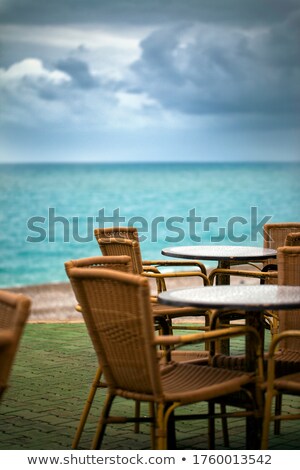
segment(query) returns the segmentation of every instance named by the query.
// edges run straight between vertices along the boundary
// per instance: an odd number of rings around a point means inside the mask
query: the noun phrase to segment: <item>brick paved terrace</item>
[[[0,408],[0,449],[54,449],[69,450],[83,406],[97,366],[96,357],[84,324],[80,323],[46,323],[44,324],[28,324],[25,331],[13,370],[8,391],[4,395]],[[121,450],[150,448],[149,424],[142,424],[140,434],[134,434],[132,423],[109,425],[103,443],[103,449],[116,449]],[[180,421],[176,423],[177,449],[207,449],[207,424],[205,420],[188,422]],[[282,422],[282,431],[280,437],[270,433],[270,449],[300,449],[300,420]],[[89,450],[105,390],[99,390],[80,443],[80,449]],[[245,419],[229,419],[230,449],[245,449]],[[134,406],[133,402],[128,400],[116,400],[113,409],[119,414],[133,414]],[[297,396],[284,401],[285,413],[299,411],[300,400]],[[217,420],[216,449],[224,449],[220,424]],[[189,406],[184,412],[199,410],[206,412],[206,404]],[[147,415],[147,405],[141,410]]]

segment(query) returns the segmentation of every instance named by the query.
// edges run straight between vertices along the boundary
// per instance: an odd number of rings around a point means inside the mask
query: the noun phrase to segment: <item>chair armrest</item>
[[[163,335],[155,337],[154,343],[157,345],[183,345],[190,344],[207,341],[211,341],[233,337],[238,336],[244,336],[247,334],[251,334],[260,350],[260,338],[258,332],[252,327],[240,326],[238,327],[232,327],[224,329],[220,329],[203,333],[197,333],[193,334],[176,336],[174,335]]]
[[[143,260],[143,265],[145,266],[152,265],[165,267],[166,266],[172,266],[176,267],[176,266],[180,267],[185,266],[194,266],[198,267],[201,271],[202,273],[207,274],[207,272],[206,268],[204,264],[198,261],[189,261],[183,260],[185,261],[161,260]]]
[[[267,394],[271,394],[271,398],[273,394],[273,387],[274,381],[276,377],[275,372],[275,364],[276,350],[278,345],[282,340],[293,337],[297,337],[300,341],[300,330],[287,330],[279,334],[274,337],[273,338],[269,347],[268,357],[267,374],[267,383],[266,381]],[[290,373],[287,374],[290,375]]]
[[[288,338],[295,337],[299,338],[300,340],[300,330],[287,330],[281,333],[280,333],[273,338],[270,344],[269,349],[269,353],[268,358],[271,359],[273,358],[276,352],[276,349],[280,341],[281,341]]]
[[[147,266],[143,265],[143,272],[149,272],[160,273],[160,271],[156,268],[158,267],[152,266]]]
[[[1,331],[0,332],[0,350],[4,349],[11,345],[13,343],[14,339],[14,333],[9,330],[3,330]]]
[[[243,270],[230,269],[214,268],[210,273],[208,277],[211,284],[212,285],[213,285],[214,279],[217,275],[229,275],[245,277],[250,277],[260,279],[277,279],[278,275],[277,271],[270,271],[266,272],[258,271],[260,272]]]
[[[188,277],[199,277],[203,279],[204,285],[210,285],[209,280],[207,276],[201,272],[191,271],[183,271],[179,272],[165,273],[147,272],[143,272],[142,275],[146,277],[164,280],[165,279],[169,278]]]

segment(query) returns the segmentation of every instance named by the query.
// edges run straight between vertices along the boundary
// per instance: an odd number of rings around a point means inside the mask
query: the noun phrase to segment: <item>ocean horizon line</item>
[[[244,161],[232,161],[234,160],[227,161],[223,160],[217,161],[179,161],[171,160],[173,161],[164,160],[162,161],[89,161],[41,161],[7,162],[0,162],[0,165],[5,166],[13,166],[36,165],[40,166],[47,165],[95,165],[112,166],[121,165],[128,166],[139,165],[137,166],[146,165],[209,165],[213,166],[218,165],[237,165],[241,166],[248,165],[289,165],[300,164],[300,161],[295,160],[285,161],[272,161],[268,160],[260,161],[254,161],[250,160]]]

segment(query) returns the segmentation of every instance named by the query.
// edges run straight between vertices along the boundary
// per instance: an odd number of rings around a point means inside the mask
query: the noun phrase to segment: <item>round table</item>
[[[254,262],[258,262],[270,259],[275,259],[277,255],[277,251],[273,249],[269,249],[261,247],[232,245],[193,245],[191,246],[180,246],[165,248],[162,250],[162,254],[166,256],[179,258],[218,261],[218,269],[230,269],[231,264],[242,264],[250,261]],[[227,273],[217,277],[217,284],[230,284],[230,277]]]
[[[272,258],[276,258],[277,251],[273,249],[268,249],[260,247],[228,245],[197,245],[193,246],[179,246],[162,249],[162,255],[179,258],[206,260],[215,260],[219,262],[226,262],[230,265],[230,261],[246,261],[244,262],[255,260],[257,261]]]
[[[193,306],[201,308],[226,309],[242,309],[246,311],[260,311],[263,309],[270,309],[274,310],[285,309],[291,309],[300,307],[300,287],[296,286],[274,285],[242,285],[230,286],[226,285],[224,286],[211,286],[171,290],[160,293],[158,297],[160,302],[164,304],[182,306]]]
[[[159,302],[169,305],[184,306],[192,306],[200,308],[227,310],[242,310],[246,312],[246,325],[255,327],[259,332],[263,345],[264,333],[264,309],[278,310],[295,309],[300,308],[300,287],[296,286],[270,285],[238,285],[236,286],[224,285],[222,286],[213,286],[172,290],[163,292],[158,295]],[[254,358],[250,343],[246,342],[246,357],[249,368],[253,365]]]

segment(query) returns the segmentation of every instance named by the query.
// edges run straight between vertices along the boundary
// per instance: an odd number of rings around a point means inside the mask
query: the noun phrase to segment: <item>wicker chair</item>
[[[101,268],[112,269],[123,272],[132,272],[132,265],[130,257],[126,256],[109,257],[101,257],[96,257],[84,258],[76,260],[72,260],[65,263],[65,269],[68,276],[69,276],[70,269],[75,267],[91,269],[97,269]],[[97,370],[94,378],[85,404],[76,431],[72,444],[72,449],[77,449],[83,431],[92,405],[97,391],[101,388],[106,388],[106,384],[102,381],[101,383],[102,369],[100,365]],[[78,304],[75,309],[82,313],[82,307]],[[136,413],[138,413],[138,405],[136,405]]]
[[[294,373],[300,373],[300,340],[295,338],[288,339],[289,333],[300,329],[300,314],[299,310],[291,311],[279,311],[279,341],[281,341],[281,349],[274,354],[276,342],[273,338],[274,343],[271,347],[271,363],[270,368],[275,367],[275,375],[276,379]],[[278,284],[283,285],[293,285],[300,286],[300,247],[296,246],[286,246],[278,249]],[[275,416],[280,416],[282,405],[282,394],[277,392],[275,403]],[[274,419],[275,434],[280,434],[280,418]]]
[[[280,223],[264,224],[264,248],[277,249],[286,244],[290,244],[295,246],[300,244],[300,223],[296,222],[288,222],[284,223]],[[249,271],[232,269],[230,270],[216,269],[212,270],[209,276],[210,283],[213,284],[216,276],[224,274],[246,277],[252,277],[260,279],[262,283],[277,284],[277,262],[272,259],[268,259],[263,262],[263,269],[259,271]],[[298,235],[294,235],[295,231]]]
[[[285,245],[286,241],[290,242],[291,239],[287,237],[289,237],[294,233],[298,233],[300,230],[300,223],[294,222],[288,222],[284,223],[277,223],[265,224],[264,229],[264,247],[266,248],[277,249]],[[264,260],[263,267],[262,271],[265,271],[267,275],[265,279],[261,280],[261,283],[264,282],[268,284],[278,284],[278,270],[277,266],[278,262],[278,256],[277,258],[277,263],[272,260]],[[270,324],[272,334],[275,335],[280,331],[279,324],[279,320],[278,316],[276,312],[268,312],[272,317]],[[294,245],[299,245],[299,238],[298,243],[296,238],[292,237]],[[268,277],[268,272],[272,273],[274,274]],[[272,270],[277,268],[277,272]]]
[[[300,232],[300,222],[287,222],[285,223],[277,223],[265,224],[264,229],[264,247],[267,248],[276,249],[285,245],[286,239],[289,235],[295,232]],[[264,263],[264,267],[268,264],[273,264],[275,260],[266,260]]]
[[[150,420],[155,437],[151,447],[162,450],[167,448],[167,432],[169,418],[177,407],[202,401],[209,401],[236,392],[241,392],[261,380],[260,374],[216,369],[210,366],[203,366],[182,362],[168,362],[163,366],[159,366],[157,355],[158,346],[182,345],[197,341],[205,341],[240,335],[245,335],[245,328],[238,327],[211,332],[182,336],[155,336],[153,325],[153,314],[151,306],[148,280],[143,276],[118,272],[103,269],[99,270],[73,267],[69,269],[69,276],[75,295],[81,306],[85,322],[107,382],[107,395],[93,444],[94,449],[100,449],[107,423]],[[151,418],[110,417],[110,410],[115,396],[151,403],[152,413]],[[257,334],[254,329],[247,329],[247,333],[259,342]],[[259,398],[258,385],[256,391]],[[258,370],[263,370],[259,365]],[[261,360],[259,351],[257,353]]]
[[[8,385],[9,378],[20,341],[26,322],[30,312],[31,300],[23,294],[16,294],[1,290],[0,293],[0,400],[2,397],[4,392]]]
[[[284,223],[280,223],[264,224],[264,248],[277,249],[285,244],[289,245],[300,246],[300,223],[296,222],[288,222]],[[211,271],[209,278],[210,283],[213,284],[216,277],[223,274],[227,274],[240,277],[247,277],[259,279],[261,284],[278,284],[278,278],[277,261],[272,259],[264,260],[262,270],[256,271],[239,270],[235,269],[226,270],[217,268]],[[278,334],[279,325],[277,312],[268,311],[265,315],[265,323],[267,328],[271,330],[272,335]]]
[[[300,419],[300,413],[295,413],[283,415],[281,412],[281,406],[279,410],[275,405],[275,413],[272,415],[272,402],[274,397],[281,399],[283,394],[290,395],[295,395],[300,396],[300,372],[292,373],[276,378],[276,348],[280,342],[293,339],[300,341],[300,331],[295,330],[293,331],[287,331],[280,334],[272,341],[269,351],[267,379],[267,385],[264,416],[263,422],[262,443],[262,449],[268,449],[269,430],[271,421],[278,423],[282,420],[289,420]]]
[[[69,261],[65,263],[65,269],[68,276],[73,268],[100,269],[109,269],[121,272],[132,272],[132,260],[130,256],[102,256],[78,259]],[[106,388],[106,383],[101,381],[102,373],[102,369],[100,365],[97,370],[94,378],[85,404],[79,422],[72,444],[73,449],[77,448],[95,397],[96,392],[101,388]],[[208,351],[189,350],[183,351],[175,351],[173,354],[173,360],[180,361],[189,361],[206,364],[208,361]],[[161,329],[165,332],[169,332],[169,326],[164,324],[164,316],[160,316],[159,308],[157,308],[155,313],[153,313],[153,321],[157,328]],[[228,443],[228,432],[226,423],[223,419],[223,426],[224,442]],[[137,400],[135,403],[135,416],[139,416],[140,410],[140,405]],[[163,361],[164,355],[164,351],[158,351],[158,355]],[[75,309],[82,313],[82,308],[79,303]],[[139,424],[135,423],[135,432],[139,432]]]
[[[288,310],[286,311],[279,311],[279,330],[272,340],[270,358],[272,364],[268,366],[274,371],[268,373],[268,382],[270,377],[276,377],[274,389],[271,396],[276,395],[275,406],[275,417],[280,415],[282,406],[281,393],[276,393],[277,379],[289,374],[300,373],[300,340],[287,337],[296,330],[300,330],[300,312],[296,310]],[[278,284],[283,285],[300,285],[300,247],[285,246],[278,248]],[[215,357],[215,364],[219,367],[223,367],[231,369],[242,369],[244,365],[244,356],[227,356],[219,355]],[[280,433],[280,418],[271,418],[274,422],[274,431],[276,435]],[[277,336],[282,342],[282,346],[280,350],[274,350],[277,343]],[[266,366],[269,355],[265,354],[264,361]]]
[[[190,277],[200,278],[206,286],[209,284],[205,267],[202,263],[191,261],[182,261],[184,262],[158,260],[144,261],[142,259],[137,229],[133,227],[121,227],[117,228],[95,229],[95,236],[101,251],[104,256],[126,255],[131,257],[132,263],[133,273],[140,274],[156,281],[157,293],[166,290],[166,279]],[[182,325],[178,326],[172,324],[172,319],[185,317],[189,316],[204,317],[205,322],[205,326],[193,326],[192,330],[207,330],[209,325],[209,312],[203,309],[199,309],[192,307],[174,307],[157,304],[157,295],[151,295],[152,304],[152,308],[157,317],[164,317],[168,322],[170,332],[175,329],[191,329],[191,327]],[[187,267],[196,266],[198,270],[192,271],[168,272],[161,273],[157,267],[173,266]]]
[[[133,261],[133,272],[140,274],[144,271],[147,270],[158,272],[158,267],[180,267],[193,266],[198,268],[203,274],[207,274],[206,268],[203,263],[196,261],[149,260],[143,260],[140,248],[138,230],[134,227],[115,227],[111,228],[97,228],[94,230],[94,234],[97,241],[100,239],[107,239],[108,244],[110,238],[122,240],[124,241],[128,239],[136,242],[135,257]],[[105,251],[103,255],[113,255],[124,254],[122,247],[115,247],[110,249],[109,246],[100,246],[101,250]],[[180,277],[180,273],[178,273],[178,277]]]

